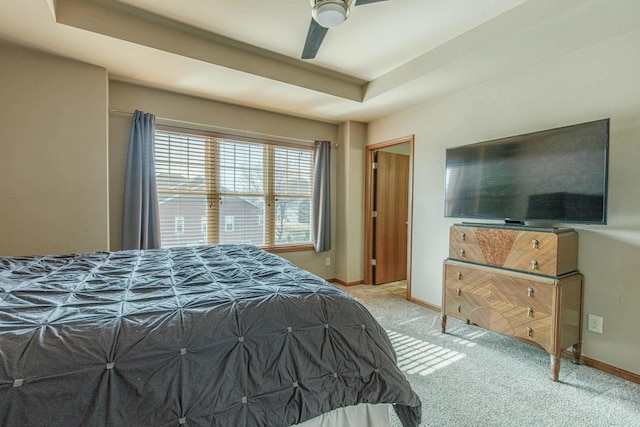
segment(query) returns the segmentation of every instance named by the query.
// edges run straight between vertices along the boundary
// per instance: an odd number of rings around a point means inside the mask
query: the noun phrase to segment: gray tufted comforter
[[[64,256],[0,257],[0,426],[290,426],[336,408],[361,403],[392,403],[405,426],[419,425],[422,404],[395,363],[395,353],[383,329],[360,303],[321,279],[298,268],[282,258],[248,245],[224,245],[141,251],[103,252]]]

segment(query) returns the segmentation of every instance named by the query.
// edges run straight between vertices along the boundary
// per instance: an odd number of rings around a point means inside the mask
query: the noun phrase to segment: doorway
[[[410,136],[367,146],[365,156],[365,265],[364,280],[366,284],[402,283],[406,279],[406,298],[411,299],[411,227],[413,164],[413,136]]]

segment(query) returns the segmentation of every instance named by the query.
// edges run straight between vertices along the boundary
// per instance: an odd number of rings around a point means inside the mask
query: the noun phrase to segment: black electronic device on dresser
[[[451,148],[446,150],[445,203],[445,216],[466,219],[510,220],[548,223],[569,223],[606,224],[607,188],[609,137],[609,118],[591,122]]]

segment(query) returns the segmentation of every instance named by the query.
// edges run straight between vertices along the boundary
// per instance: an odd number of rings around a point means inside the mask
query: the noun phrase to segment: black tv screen
[[[514,221],[606,224],[608,154],[609,138],[609,118],[596,121],[446,149],[445,217],[500,220],[509,219]]]

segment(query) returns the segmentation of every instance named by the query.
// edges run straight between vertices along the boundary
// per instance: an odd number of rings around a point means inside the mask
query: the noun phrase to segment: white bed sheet
[[[391,404],[363,404],[339,408],[299,424],[295,427],[389,427],[389,411],[391,408]]]

